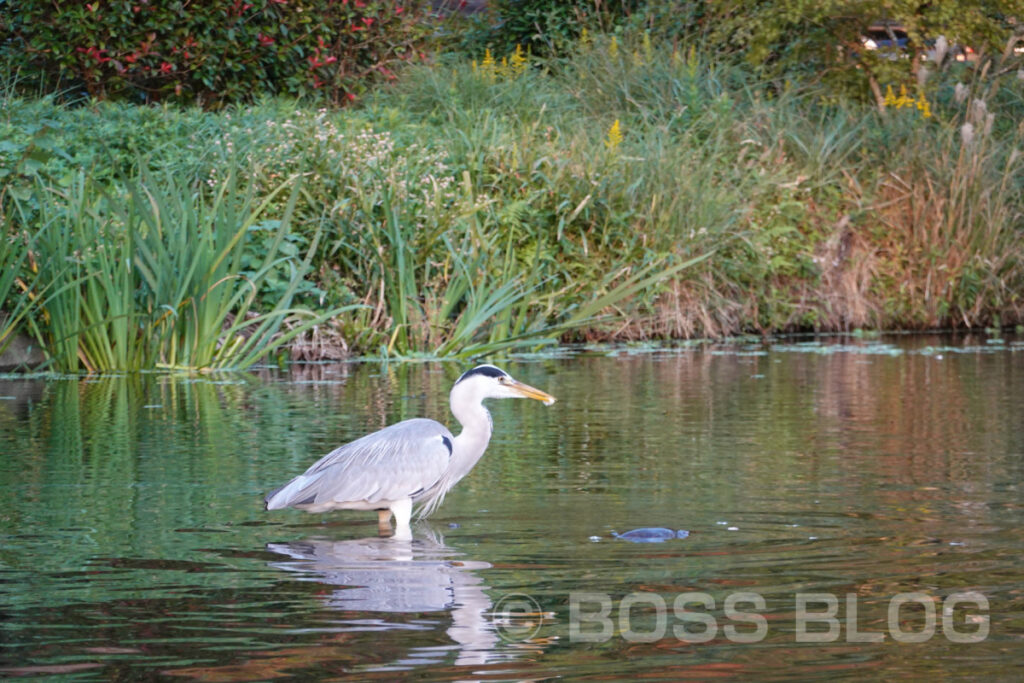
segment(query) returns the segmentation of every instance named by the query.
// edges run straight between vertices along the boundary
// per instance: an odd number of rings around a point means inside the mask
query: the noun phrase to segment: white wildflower
[[[941,65],[948,51],[949,45],[948,41],[945,37],[940,35],[936,40],[931,56],[935,64]]]
[[[962,124],[960,131],[962,139],[962,144],[969,147],[972,143],[974,138],[974,127],[970,122]]]
[[[969,116],[969,120],[973,123],[980,124],[984,121],[988,113],[986,101],[980,99],[974,99],[971,103],[971,107]]]

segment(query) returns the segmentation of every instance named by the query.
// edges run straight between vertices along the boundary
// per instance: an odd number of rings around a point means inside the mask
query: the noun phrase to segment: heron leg
[[[388,507],[383,509],[377,510],[378,514],[378,531],[381,536],[389,536],[391,531],[390,518],[391,520],[392,512]]]
[[[411,532],[410,523],[412,508],[412,501],[409,497],[390,504],[391,510],[394,512],[396,520],[396,528],[392,538],[404,540],[411,540],[412,536]]]

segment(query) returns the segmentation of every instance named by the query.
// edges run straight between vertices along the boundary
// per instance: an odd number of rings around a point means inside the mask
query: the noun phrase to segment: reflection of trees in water
[[[989,349],[979,336],[921,336],[873,339],[836,338],[726,344],[643,354],[624,351],[615,357],[581,356],[568,364],[556,375],[553,390],[567,397],[559,411],[555,447],[544,449],[548,477],[555,485],[595,493],[613,493],[626,482],[643,478],[642,494],[626,500],[640,514],[644,506],[667,505],[694,480],[706,483],[692,494],[696,505],[744,509],[751,500],[784,489],[821,493],[844,490],[857,492],[843,499],[852,507],[874,509],[949,501],[948,488],[988,486],[995,497],[1003,475],[978,453],[1013,453],[1021,442],[1020,422],[1011,406],[1023,399],[1016,354]],[[529,491],[539,467],[536,461],[489,483],[487,461],[465,486],[492,487],[513,484]],[[988,514],[956,502],[956,511],[982,521]],[[989,494],[965,489],[963,500]],[[588,521],[603,524],[602,509]],[[1014,463],[1005,460],[1002,472],[1012,472]],[[799,496],[790,497],[794,507],[802,504]]]
[[[346,415],[343,424],[352,428],[338,435],[339,440],[329,448],[411,417],[429,417],[446,424],[451,421],[448,399],[452,384],[466,367],[452,363],[355,364],[351,363],[301,363],[289,365],[287,371],[266,367],[251,372],[255,377],[300,400],[334,406]]]
[[[487,562],[454,559],[460,554],[434,535],[407,541],[378,537],[347,540],[336,540],[315,537],[293,542],[268,544],[267,549],[290,559],[269,563],[275,568],[300,574],[299,580],[319,582],[337,588],[321,598],[326,606],[333,610],[359,613],[357,617],[336,622],[341,631],[387,630],[406,627],[377,620],[373,614],[448,612],[452,618],[446,634],[459,646],[455,665],[480,665],[509,657],[508,651],[499,651],[500,637],[489,618],[492,604],[483,581],[475,572],[492,566]],[[414,657],[417,665],[443,660],[447,650],[434,648],[414,648],[394,663],[399,666],[405,658]]]

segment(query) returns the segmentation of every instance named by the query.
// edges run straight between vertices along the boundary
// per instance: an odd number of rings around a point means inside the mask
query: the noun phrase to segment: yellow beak
[[[557,399],[545,392],[523,383],[516,380],[512,380],[509,386],[523,397],[529,398],[541,401],[547,405],[553,404]]]

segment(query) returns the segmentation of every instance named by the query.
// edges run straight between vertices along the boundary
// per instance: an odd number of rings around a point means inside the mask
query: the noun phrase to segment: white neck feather
[[[454,439],[451,461],[448,472],[449,488],[466,475],[480,459],[486,450],[492,433],[492,422],[490,414],[482,403],[483,397],[474,392],[463,389],[458,384],[451,394],[451,411],[464,429]]]

